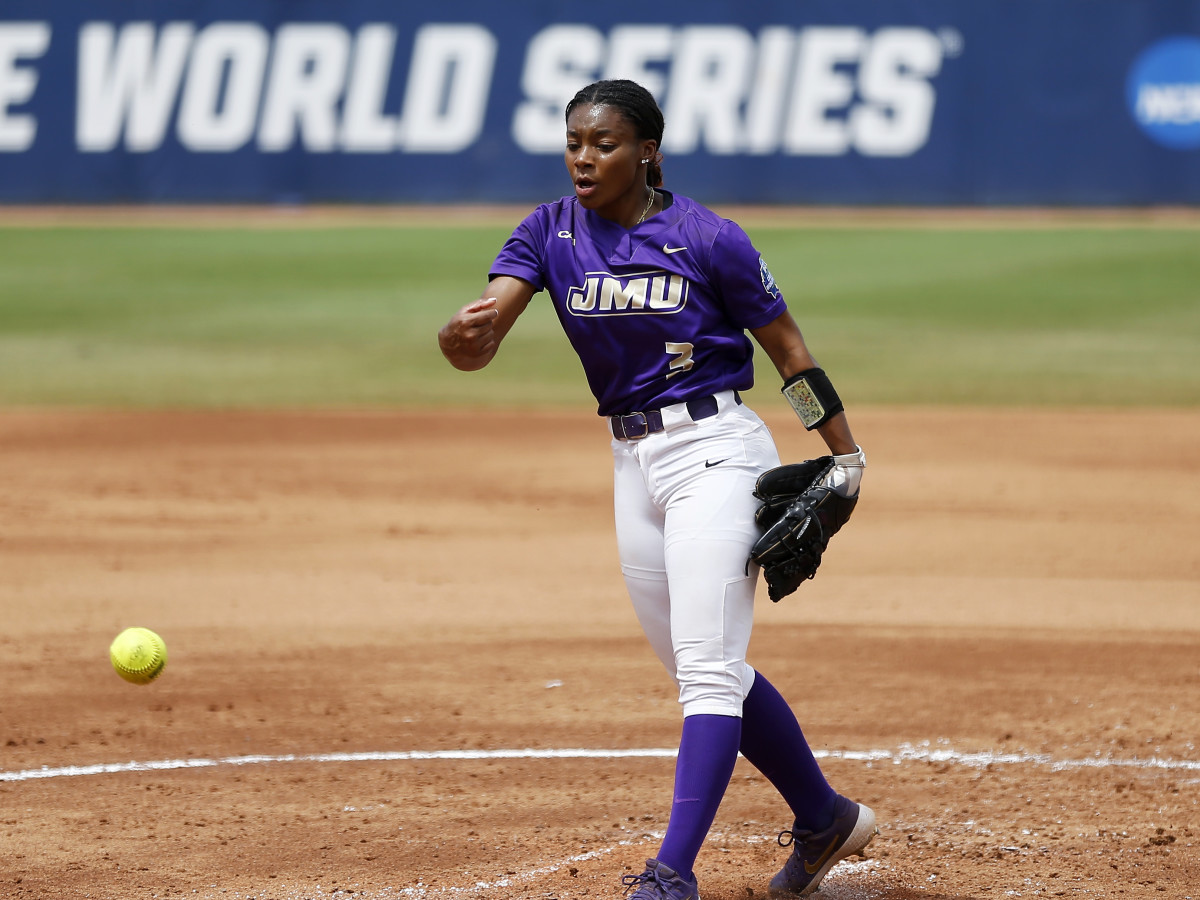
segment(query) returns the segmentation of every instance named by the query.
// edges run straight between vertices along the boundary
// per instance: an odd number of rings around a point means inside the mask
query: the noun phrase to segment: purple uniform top
[[[730,389],[745,390],[753,385],[752,344],[745,331],[767,325],[786,310],[785,302],[765,263],[742,228],[687,197],[661,192],[670,205],[662,212],[629,230],[582,207],[573,195],[538,207],[517,226],[491,267],[490,276],[515,276],[548,293],[566,334],[581,361],[601,416],[647,410]]]

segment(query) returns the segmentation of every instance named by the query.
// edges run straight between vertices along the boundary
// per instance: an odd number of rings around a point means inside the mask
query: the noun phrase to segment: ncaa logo
[[[759,256],[760,276],[764,289],[767,293],[777,299],[783,299],[774,278],[762,256]]]
[[[1127,76],[1126,99],[1131,114],[1143,132],[1161,146],[1177,150],[1200,149],[1200,38],[1179,36],[1161,40],[1147,49],[1136,59]]]

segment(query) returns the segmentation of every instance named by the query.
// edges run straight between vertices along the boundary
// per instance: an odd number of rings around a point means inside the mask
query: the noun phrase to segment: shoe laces
[[[652,882],[661,886],[661,880],[656,871],[648,870],[638,875],[626,875],[622,877],[622,884],[626,885],[623,894],[628,895],[630,891]]]
[[[649,868],[639,875],[626,875],[622,877],[622,884],[626,885],[623,894],[627,895],[634,889],[652,884],[665,890],[667,886],[658,870]]]
[[[778,834],[777,841],[781,847],[788,847],[794,843],[799,844],[808,842],[817,832],[806,830],[799,830],[785,829]]]

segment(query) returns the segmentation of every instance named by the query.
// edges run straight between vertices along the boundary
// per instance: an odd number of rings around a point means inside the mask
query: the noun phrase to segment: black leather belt
[[[620,440],[635,440],[663,431],[664,427],[661,410],[651,410],[620,415],[613,415],[609,417],[611,427],[614,437]],[[685,405],[689,415],[695,422],[716,415],[718,411],[718,402],[716,396],[707,396],[687,401]],[[735,402],[740,405],[742,401],[739,393],[735,390],[734,395]]]

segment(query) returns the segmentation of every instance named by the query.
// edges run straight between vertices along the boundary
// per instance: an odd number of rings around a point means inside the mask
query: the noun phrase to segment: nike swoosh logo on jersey
[[[666,243],[663,246],[663,252],[668,255],[676,253],[687,249],[687,246],[675,247],[676,248],[669,247]]]
[[[728,457],[714,462],[712,461],[706,461],[705,466],[707,468],[715,467],[728,460]]]

